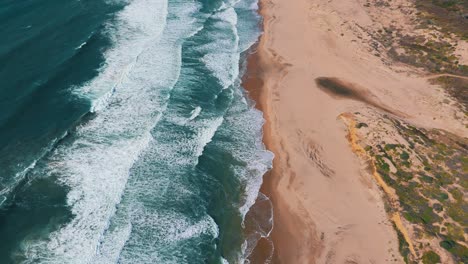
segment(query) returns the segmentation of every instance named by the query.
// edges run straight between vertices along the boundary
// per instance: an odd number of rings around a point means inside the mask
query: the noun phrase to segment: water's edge
[[[271,167],[272,154],[265,149],[262,140],[263,118],[240,84],[246,70],[247,56],[260,35],[256,0],[222,1],[144,0],[133,0],[116,10],[112,22],[103,27],[101,35],[113,43],[104,52],[104,61],[90,80],[67,89],[67,94],[80,104],[80,111],[75,111],[70,122],[41,139],[48,144],[37,142],[37,148],[19,167],[16,160],[3,159],[5,176],[16,170],[14,176],[2,182],[0,213],[0,235],[6,238],[0,245],[1,261],[7,263],[149,263],[241,263],[247,261],[259,238],[268,236],[273,224],[270,201],[259,191],[264,173]],[[76,47],[79,57],[87,54],[91,41],[86,40]],[[22,156],[10,152],[10,157]]]

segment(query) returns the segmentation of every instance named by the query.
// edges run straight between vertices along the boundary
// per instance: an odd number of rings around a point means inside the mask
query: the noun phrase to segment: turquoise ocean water
[[[259,237],[267,235],[272,226],[271,210],[268,199],[258,193],[263,175],[271,166],[272,154],[265,149],[261,140],[263,119],[243,90],[240,80],[245,68],[245,56],[260,34],[257,0],[0,0],[0,148],[0,263],[247,263],[248,256]],[[255,207],[264,209],[255,213],[256,219],[246,219],[246,215],[257,199]]]

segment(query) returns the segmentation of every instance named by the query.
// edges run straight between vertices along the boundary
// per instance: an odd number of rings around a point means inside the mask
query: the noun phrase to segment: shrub
[[[422,262],[425,264],[434,264],[441,263],[440,256],[436,253],[433,251],[429,251],[425,253],[424,254],[422,258]]]
[[[441,247],[449,251],[457,244],[452,240],[443,240],[445,241],[441,241],[440,244]]]
[[[400,158],[403,160],[408,160],[410,156],[409,155],[406,151],[404,151],[400,154]]]
[[[359,123],[356,125],[356,129],[357,128],[359,129],[363,127],[367,127],[369,126],[365,123]]]

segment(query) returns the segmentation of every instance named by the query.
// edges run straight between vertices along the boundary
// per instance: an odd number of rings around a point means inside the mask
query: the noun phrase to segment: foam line
[[[196,7],[188,10],[186,16],[181,16],[185,21],[173,21],[173,26],[163,34],[163,29],[166,25],[167,1],[134,0],[119,14],[116,28],[109,29],[115,40],[114,46],[106,55],[106,64],[99,75],[88,84],[78,90],[77,94],[89,98],[94,102],[92,110],[97,114],[90,120],[78,127],[68,142],[60,145],[46,161],[47,165],[43,173],[56,175],[62,183],[71,189],[66,199],[74,216],[71,222],[59,230],[50,234],[48,240],[39,240],[25,241],[23,246],[28,261],[54,263],[91,263],[98,252],[105,232],[109,226],[109,219],[114,215],[119,204],[129,176],[129,171],[153,139],[150,132],[158,122],[167,105],[170,92],[179,77],[181,64],[180,39],[191,34],[197,29],[189,15]],[[129,236],[129,229],[124,229],[117,237]],[[127,239],[120,239],[119,247],[122,248]]]

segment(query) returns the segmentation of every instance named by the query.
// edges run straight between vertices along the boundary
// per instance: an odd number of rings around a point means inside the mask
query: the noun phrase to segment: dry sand
[[[401,263],[396,234],[385,210],[381,191],[365,166],[353,152],[346,137],[347,133],[346,126],[339,117],[344,112],[383,111],[395,109],[393,113],[423,127],[428,126],[445,129],[459,135],[466,133],[466,129],[457,119],[457,109],[442,102],[446,96],[443,90],[429,84],[426,78],[412,74],[400,67],[396,70],[374,54],[366,38],[359,38],[363,28],[377,26],[364,7],[365,1],[311,0],[261,0],[261,13],[264,17],[264,31],[255,54],[250,58],[246,87],[264,114],[267,121],[264,130],[264,140],[267,147],[275,153],[274,168],[266,177],[262,192],[270,196],[274,206],[274,228],[271,236],[275,245],[274,263]],[[316,79],[321,77],[336,78],[365,92],[366,101],[332,96],[318,87]]]

